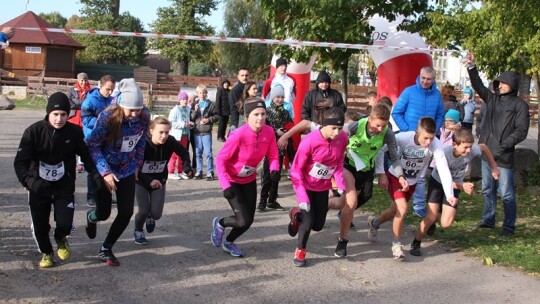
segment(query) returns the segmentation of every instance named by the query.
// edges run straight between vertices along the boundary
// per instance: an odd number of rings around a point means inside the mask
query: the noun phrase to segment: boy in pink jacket
[[[277,145],[273,128],[265,125],[266,111],[264,100],[257,97],[247,98],[244,108],[246,123],[229,136],[216,158],[216,165],[220,182],[224,196],[228,201],[235,215],[227,217],[215,217],[213,221],[213,227],[211,235],[211,240],[214,246],[221,247],[235,257],[243,257],[242,250],[233,242],[240,236],[249,229],[253,222],[256,206],[257,197],[256,172],[258,164],[266,157],[270,165],[271,180],[279,180],[280,176]],[[227,226],[233,228],[222,243],[224,231]]]
[[[328,210],[328,192],[332,187],[331,177],[333,177],[338,187],[342,191],[346,188],[343,176],[343,162],[348,141],[347,133],[342,132],[344,121],[344,112],[338,108],[331,108],[324,111],[323,119],[320,129],[312,132],[305,137],[302,141],[293,162],[290,173],[291,178],[298,202],[298,207],[294,207],[291,211],[291,222],[289,226],[289,235],[294,236],[298,233],[297,247],[295,251],[294,265],[298,267],[305,267],[306,246],[311,230],[319,231],[323,228]]]

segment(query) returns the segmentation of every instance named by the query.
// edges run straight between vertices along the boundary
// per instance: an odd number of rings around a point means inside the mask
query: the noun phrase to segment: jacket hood
[[[499,82],[502,82],[509,85],[511,89],[509,95],[512,95],[517,96],[519,85],[519,75],[513,72],[504,72],[498,76],[493,82],[493,86],[496,91],[497,92],[498,92]]]
[[[331,78],[329,74],[325,71],[320,71],[318,75],[316,81],[316,85],[317,85],[322,82],[329,82],[327,83],[331,84]]]
[[[463,94],[468,94],[472,97],[471,98],[473,97],[473,92],[471,88],[467,87],[463,90]]]
[[[436,82],[435,80],[429,89],[426,90],[431,93],[432,92],[438,89],[437,88],[437,87]],[[419,89],[421,89],[425,90],[426,89],[422,88],[420,81],[420,75],[419,75],[416,80],[416,84]]]

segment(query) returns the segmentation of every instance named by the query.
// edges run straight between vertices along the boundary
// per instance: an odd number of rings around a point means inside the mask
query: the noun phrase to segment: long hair
[[[106,111],[109,111],[113,114],[111,114],[107,123],[109,131],[106,141],[108,145],[113,146],[118,139],[122,138],[122,134],[121,130],[122,126],[122,122],[124,117],[123,107],[116,105],[114,105],[107,108]],[[140,118],[141,121],[148,121],[148,118],[144,111],[141,111]]]
[[[257,85],[257,83],[252,81],[248,81],[244,86],[244,87],[241,98],[237,101],[236,106],[239,113],[239,114],[243,115],[244,113],[244,104],[246,100],[246,99],[250,97],[248,93],[249,87],[250,89],[253,85]]]

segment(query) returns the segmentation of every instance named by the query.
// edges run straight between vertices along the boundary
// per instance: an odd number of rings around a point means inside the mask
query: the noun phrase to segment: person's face
[[[328,89],[330,85],[328,82],[320,82],[319,84],[318,82],[318,87],[319,89],[324,91]]]
[[[207,96],[208,93],[205,91],[197,91],[197,95],[199,100],[202,101],[206,100]]]
[[[499,90],[499,94],[507,94],[511,92],[511,86],[503,82],[499,82],[499,87],[498,85]]]
[[[179,100],[179,105],[182,107],[186,107],[188,103],[188,99],[186,98]]]
[[[445,125],[445,129],[454,130],[455,130],[459,128],[459,124],[454,121],[453,119],[447,118],[444,121]]]
[[[330,125],[328,125],[321,128],[320,131],[323,137],[328,140],[333,140],[342,132],[343,128],[342,126]]]
[[[255,97],[257,94],[257,86],[258,85],[254,84],[247,90],[247,92],[250,98],[251,97]]]
[[[372,118],[371,115],[369,118],[368,116],[368,121],[367,128],[368,132],[375,135],[381,133],[384,128],[388,125],[388,121],[386,120]]]
[[[191,106],[195,101],[195,99],[193,98],[188,98],[187,102],[189,103],[187,104]]]
[[[164,144],[167,139],[169,135],[170,130],[170,126],[166,124],[156,124],[153,129],[150,129],[151,139],[154,144]]]
[[[275,96],[272,101],[273,101],[274,104],[278,105],[282,105],[284,102],[284,98],[286,97],[282,96]]]
[[[88,80],[86,79],[78,79],[78,84],[82,87],[84,87],[88,82]]]
[[[416,140],[417,144],[424,148],[427,148],[432,142],[435,136],[435,134],[431,134],[422,129],[418,129],[416,132]]]
[[[287,65],[280,65],[280,66],[276,68],[276,73],[281,74],[285,74],[287,67]]]
[[[61,128],[66,124],[68,117],[68,113],[62,110],[56,110],[49,113],[48,118],[49,123],[56,129],[60,129]]]
[[[471,151],[473,144],[474,143],[466,143],[462,142],[462,143],[458,145],[454,143],[453,144],[453,153],[455,157],[460,157],[469,155]]]
[[[143,109],[132,109],[122,108],[123,110],[124,117],[129,120],[131,120],[137,117],[141,114],[142,110]]]
[[[371,96],[367,98],[369,106],[372,106],[372,108],[375,104],[376,99],[375,96]]]
[[[434,75],[432,72],[424,71],[422,70],[420,73],[420,83],[422,88],[426,89],[430,89],[434,81]]]
[[[115,87],[115,84],[112,82],[108,81],[106,82],[100,86],[99,91],[102,96],[106,98],[110,97]]]
[[[248,82],[249,80],[249,71],[247,70],[240,70],[237,75],[238,80],[242,83],[244,84]]]
[[[266,109],[262,108],[256,108],[255,110],[251,111],[247,118],[246,117],[247,123],[252,130],[256,131],[256,132],[260,130],[265,123],[267,114]]]
[[[228,88],[230,84],[228,82],[224,82],[222,86],[223,86],[224,89],[227,89]]]

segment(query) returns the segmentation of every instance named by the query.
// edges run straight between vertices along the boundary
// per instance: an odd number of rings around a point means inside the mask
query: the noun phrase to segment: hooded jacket
[[[434,82],[430,88],[426,90],[420,85],[420,76],[417,76],[416,84],[408,87],[401,93],[392,111],[392,117],[401,132],[411,131],[415,131],[421,117],[428,116],[434,118],[436,122],[437,130],[441,127],[444,121],[444,107],[441,95]]]
[[[229,116],[230,114],[229,95],[230,89],[230,85],[226,90],[223,86],[224,83],[229,81],[225,80],[221,83],[221,87],[218,88],[216,94],[216,101],[215,101],[218,114],[222,116]]]
[[[94,127],[95,127],[97,118],[102,111],[111,105],[113,99],[115,99],[111,96],[107,98],[101,95],[98,88],[92,88],[88,93],[86,98],[83,102],[81,106],[81,116],[83,124],[83,130],[85,138],[89,136]]]
[[[530,121],[529,109],[527,103],[517,96],[519,84],[519,78],[517,74],[510,72],[504,72],[493,81],[494,93],[484,86],[480,78],[476,67],[471,67],[468,71],[472,86],[485,103],[485,113],[482,118],[482,123],[480,127],[479,142],[486,144],[491,151],[498,166],[504,168],[513,168],[515,146],[526,138],[528,133]],[[499,82],[503,82],[509,85],[511,89],[509,93],[505,94],[500,94],[498,88]]]
[[[322,82],[326,82],[331,83],[331,79],[329,74],[325,71],[321,71],[318,76],[316,82],[316,87],[308,92],[305,97],[302,106],[302,119],[312,121],[316,119],[315,105],[317,101],[325,98],[333,100],[333,106],[342,109],[344,113],[346,110],[346,106],[343,100],[343,98],[340,92],[330,87],[326,90],[319,89],[318,84]]]

